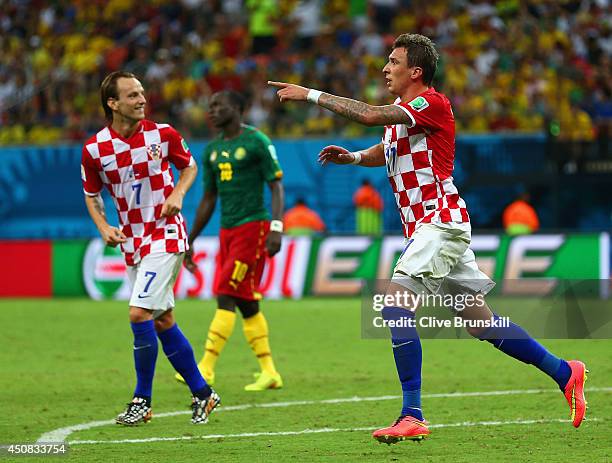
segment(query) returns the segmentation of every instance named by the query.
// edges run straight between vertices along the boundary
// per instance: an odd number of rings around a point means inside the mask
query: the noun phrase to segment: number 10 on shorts
[[[234,264],[234,269],[232,273],[231,278],[230,284],[236,288],[244,279],[248,270],[248,264],[235,259]]]

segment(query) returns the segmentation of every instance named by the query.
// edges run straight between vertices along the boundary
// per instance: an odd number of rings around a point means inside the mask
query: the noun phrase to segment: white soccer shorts
[[[184,253],[156,253],[146,255],[136,266],[127,266],[127,272],[132,288],[130,306],[137,307],[153,311],[154,318],[158,317],[168,310],[174,307],[174,297],[173,288],[184,257]]]
[[[469,223],[428,223],[421,225],[416,229],[411,238],[405,240],[406,247],[397,262],[393,272],[392,281],[403,286],[417,294],[457,293],[480,294],[487,294],[496,284],[478,268],[473,251],[469,247],[471,240],[471,228]]]

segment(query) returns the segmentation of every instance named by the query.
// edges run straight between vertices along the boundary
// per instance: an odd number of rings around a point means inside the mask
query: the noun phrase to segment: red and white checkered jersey
[[[181,214],[169,217],[161,217],[163,204],[172,192],[174,187],[173,177],[170,162],[180,170],[194,164],[189,148],[177,131],[169,125],[143,120],[135,133],[126,140],[109,126],[104,128],[85,142],[82,152],[81,173],[85,195],[95,196],[106,186],[112,197],[118,213],[121,230],[127,238],[127,242],[121,245],[127,265],[135,265],[147,254],[160,252],[171,253],[185,252],[188,248],[185,223]]]
[[[405,236],[409,238],[421,223],[450,222],[464,223],[469,221],[465,202],[459,195],[452,178],[455,149],[455,124],[450,102],[443,94],[439,93],[432,87],[409,102],[401,103],[399,97],[394,103],[403,109],[411,119],[411,123],[385,126],[383,141],[388,176],[402,221]]]

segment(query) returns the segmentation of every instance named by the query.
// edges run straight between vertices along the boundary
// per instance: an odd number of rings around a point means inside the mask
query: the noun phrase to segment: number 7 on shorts
[[[152,271],[149,271],[145,272],[145,278],[149,277],[149,279],[146,284],[144,288],[142,293],[138,295],[139,298],[146,297],[146,294],[154,278],[156,277],[157,273]]]

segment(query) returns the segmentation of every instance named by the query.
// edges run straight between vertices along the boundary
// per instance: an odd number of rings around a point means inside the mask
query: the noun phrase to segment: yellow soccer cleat
[[[250,392],[263,391],[269,389],[279,389],[283,387],[283,382],[281,377],[279,373],[272,375],[266,372],[262,372],[256,375],[256,380],[254,383],[246,385],[244,388],[245,391],[252,391]]]
[[[215,376],[214,372],[205,372],[198,364],[198,368],[203,377],[209,386],[214,386]],[[186,383],[183,377],[178,373],[176,373],[174,377],[176,381],[177,381],[181,383],[186,384]]]

